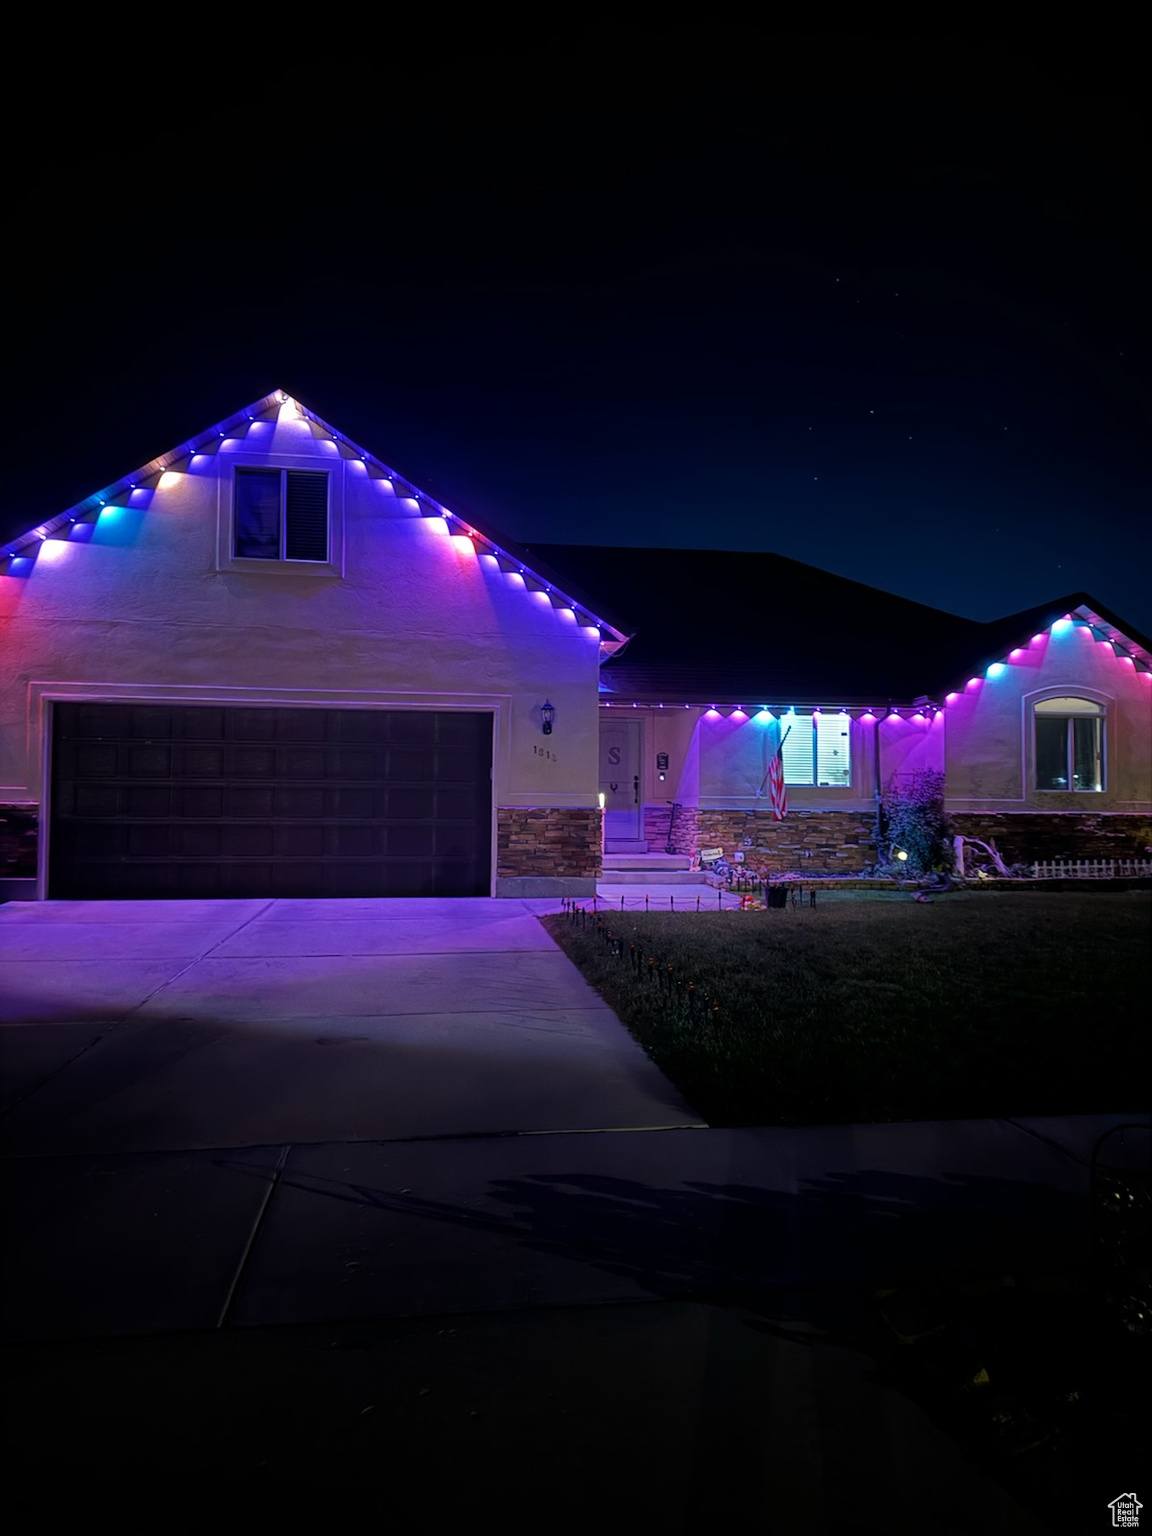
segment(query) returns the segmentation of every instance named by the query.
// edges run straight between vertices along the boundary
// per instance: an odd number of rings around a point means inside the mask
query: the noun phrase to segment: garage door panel
[[[174,722],[172,711],[168,709],[157,711],[155,706],[139,705],[129,705],[124,707],[127,719],[126,734],[132,739],[169,740],[173,733]]]
[[[167,822],[152,824],[129,824],[125,830],[127,834],[126,845],[127,856],[132,859],[168,858],[176,851],[172,846],[172,833],[176,830]],[[110,826],[105,830],[116,830]]]
[[[173,723],[172,736],[176,741],[220,742],[225,739],[225,723],[226,711],[222,708],[206,706],[189,706],[185,707],[174,707],[171,712]]]
[[[329,798],[321,785],[303,787],[277,788],[272,795],[272,816],[276,819],[322,819],[328,814],[326,810]]]
[[[276,753],[272,747],[249,746],[234,746],[225,755],[225,773],[229,778],[248,779],[264,782],[272,780],[276,775]]]
[[[55,897],[139,898],[168,897],[486,895],[489,891],[491,819],[491,717],[468,712],[84,704],[55,706],[50,824],[49,894]]]
[[[183,859],[218,859],[223,855],[222,828],[217,825],[194,825],[179,826],[178,830],[178,846],[172,851]]]
[[[171,799],[173,815],[181,818],[218,820],[224,815],[225,793],[223,787],[181,786],[173,788]]]
[[[236,706],[228,710],[226,716],[226,728],[232,740],[239,742],[273,741],[277,739],[277,725],[276,716],[279,712],[274,710]]]
[[[302,747],[282,749],[278,752],[274,775],[279,779],[323,781],[330,774],[324,750],[317,748]]]
[[[125,734],[125,706],[94,703],[85,703],[73,707],[75,711],[75,719],[72,731],[73,739],[101,738],[108,737],[116,740]]]
[[[433,748],[402,747],[390,746],[386,756],[385,776],[391,781],[406,781],[420,783],[432,780],[436,775],[436,756]]]
[[[267,819],[272,817],[274,813],[275,793],[272,787],[242,786],[232,785],[225,790],[224,817],[228,819]]]
[[[173,759],[171,750],[164,746],[149,744],[144,746],[129,748],[126,754],[121,753],[121,759],[127,758],[126,767],[127,773],[133,778],[156,778],[171,779],[173,770]]]
[[[218,780],[224,772],[224,750],[222,746],[181,746],[174,756],[174,771],[182,779],[203,779]]]
[[[474,749],[462,747],[446,747],[439,749],[437,756],[437,771],[434,778],[440,783],[455,781],[470,784],[475,781],[477,766]]]
[[[389,821],[424,820],[434,815],[435,794],[431,785],[411,787],[391,787],[384,793],[384,818]]]
[[[76,773],[86,778],[115,778],[120,770],[119,753],[115,744],[101,744],[80,747],[76,753]]]
[[[289,742],[325,742],[330,736],[329,724],[332,711],[296,709],[279,712],[282,716],[276,736],[278,740]]]
[[[325,814],[335,819],[373,820],[376,816],[376,795],[372,789],[364,786],[352,787],[342,785],[327,789],[324,794]]]
[[[430,745],[436,740],[440,716],[433,713],[416,710],[387,712],[386,739],[393,744]]]
[[[454,786],[450,788],[438,786],[435,795],[435,814],[438,820],[456,820],[470,823],[477,813],[480,796],[474,788]]]

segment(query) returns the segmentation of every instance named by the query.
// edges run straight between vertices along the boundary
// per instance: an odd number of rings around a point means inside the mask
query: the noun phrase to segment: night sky
[[[11,158],[6,174],[21,233],[10,300],[9,485],[0,533],[20,533],[273,388],[282,386],[456,511],[472,513],[521,540],[771,550],[979,620],[1084,589],[1144,633],[1152,632],[1147,504],[1147,186],[1134,40],[1074,38],[1055,52],[968,39],[676,33],[607,35],[517,48],[426,40],[382,53],[339,30],[299,55],[290,89],[272,68],[238,108],[207,72],[230,58],[226,28],[199,65],[131,73],[98,101],[64,86],[43,112],[63,133]],[[771,593],[705,594],[718,618],[726,601],[771,604]]]

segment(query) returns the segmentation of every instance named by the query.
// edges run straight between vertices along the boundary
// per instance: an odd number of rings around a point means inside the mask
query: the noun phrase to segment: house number
[[[556,755],[553,751],[534,744],[534,754],[540,757],[543,757],[550,761],[557,761]]]

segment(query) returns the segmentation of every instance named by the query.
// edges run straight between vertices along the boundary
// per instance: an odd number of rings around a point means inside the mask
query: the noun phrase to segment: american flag
[[[776,752],[769,765],[768,774],[768,782],[772,808],[775,819],[780,820],[785,818],[787,802],[782,755],[784,741],[789,731],[785,731]]]

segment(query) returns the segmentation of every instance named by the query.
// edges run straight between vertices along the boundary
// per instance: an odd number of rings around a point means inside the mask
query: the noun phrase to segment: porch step
[[[660,853],[629,853],[609,852],[604,855],[601,878],[602,884],[653,885],[698,885],[705,882],[702,871],[691,871],[689,855],[671,855]]]
[[[670,855],[665,853],[631,852],[613,850],[604,852],[603,865],[605,869],[666,870],[688,870],[691,862],[688,855]]]
[[[648,841],[643,839],[605,838],[605,853],[610,854],[644,854],[648,852]]]
[[[706,884],[703,873],[686,869],[615,869],[604,867],[599,880],[599,885],[629,885],[654,887],[671,885],[701,886]]]

